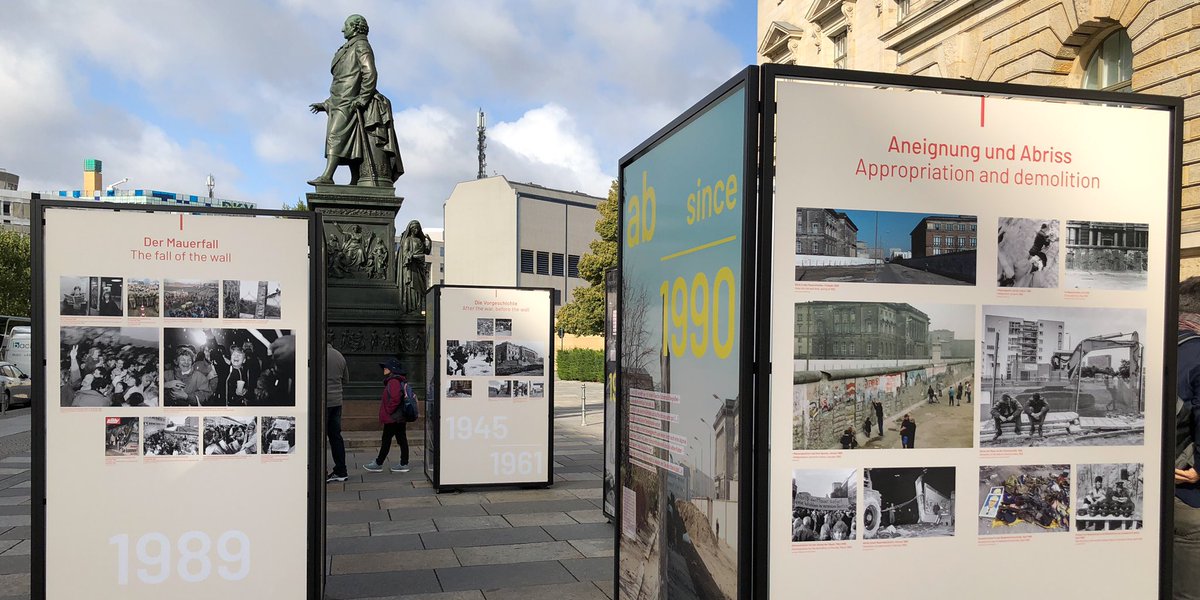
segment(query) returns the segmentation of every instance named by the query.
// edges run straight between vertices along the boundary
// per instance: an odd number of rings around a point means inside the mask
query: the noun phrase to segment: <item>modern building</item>
[[[1011,3],[998,0],[876,0],[866,4],[852,0],[758,0],[758,61],[986,81],[1042,85],[1081,89],[1138,92],[1185,97],[1189,103],[1200,90],[1196,67],[1200,52],[1194,40],[1200,33],[1200,21],[1194,17],[1195,3],[1172,0],[1139,0],[1132,2],[1099,2],[1088,0],[1029,0]],[[1194,109],[1185,114],[1182,204],[1182,232],[1200,232],[1200,121]],[[1184,247],[1200,246],[1185,236]]]
[[[848,215],[831,209],[817,208],[797,208],[796,223],[796,255],[811,255],[857,257],[858,253],[857,239],[858,229]]]
[[[71,200],[85,200],[137,204],[183,206],[238,208],[256,208],[256,203],[211,197],[211,188],[209,195],[197,195],[146,189],[126,190],[117,189],[116,183],[105,187],[103,183],[102,160],[86,159],[83,176],[83,190],[63,190],[41,193],[41,198]]]
[[[1048,320],[1027,321],[1020,318],[997,315],[985,315],[985,331],[983,345],[984,377],[1014,380],[1028,380],[1046,376],[1052,368],[1054,354],[1071,349],[1069,335],[1064,329],[1064,322]]]
[[[14,191],[18,189],[19,177],[17,174],[9,172],[4,169],[0,169],[0,191]]]
[[[972,216],[930,216],[921,220],[910,233],[912,258],[918,258],[943,254],[976,250],[977,242],[977,225],[976,218]]]
[[[716,499],[738,499],[739,464],[738,455],[740,446],[739,431],[739,403],[737,399],[725,399],[714,417],[712,425],[714,432],[714,481],[716,488]]]
[[[797,303],[795,309],[794,359],[927,359],[931,358],[929,323],[929,315],[905,303],[816,301]]]
[[[28,234],[30,229],[31,200],[37,195],[29,192],[22,192],[6,189],[0,189],[0,231],[15,231]]]
[[[557,190],[532,184],[511,182],[501,175],[458,183],[444,205],[445,284],[456,284],[553,288],[555,309],[570,301],[573,290],[590,285],[578,273],[579,258],[588,251],[590,242],[599,238],[594,227],[600,215],[596,208],[602,199],[581,193]]]

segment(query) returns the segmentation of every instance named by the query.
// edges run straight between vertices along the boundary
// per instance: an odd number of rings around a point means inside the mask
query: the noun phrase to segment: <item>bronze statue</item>
[[[331,68],[332,78],[329,98],[323,102],[310,104],[312,113],[327,112],[328,116],[325,152],[327,163],[324,173],[307,183],[315,185],[333,185],[333,174],[339,165],[348,165],[351,175],[350,185],[390,187],[404,171],[395,134],[390,100],[376,90],[377,77],[373,52],[367,39],[368,25],[361,15],[353,14],[346,19],[343,30],[346,41],[334,55]]]
[[[400,282],[400,302],[402,313],[406,314],[423,310],[428,283],[427,264],[425,257],[432,251],[432,242],[430,237],[424,233],[418,220],[411,220],[401,236],[397,262],[399,266],[398,278]]]

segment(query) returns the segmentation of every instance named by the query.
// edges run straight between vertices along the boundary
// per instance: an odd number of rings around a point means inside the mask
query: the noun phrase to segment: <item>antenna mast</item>
[[[477,136],[478,166],[477,179],[482,179],[486,177],[486,157],[485,150],[487,146],[486,141],[486,124],[485,115],[480,107],[477,117]]]

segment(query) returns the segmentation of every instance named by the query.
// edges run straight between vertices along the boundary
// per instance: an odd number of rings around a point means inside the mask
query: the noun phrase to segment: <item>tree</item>
[[[618,182],[613,180],[606,199],[596,205],[600,216],[595,226],[600,238],[589,243],[590,251],[582,256],[579,263],[579,275],[591,285],[575,290],[573,300],[562,307],[557,314],[558,325],[566,332],[576,335],[598,335],[603,332],[604,324],[605,292],[604,274],[606,270],[617,266],[618,216]]]
[[[13,231],[0,231],[0,283],[0,314],[14,316],[29,316],[31,300],[31,264],[30,239],[28,235]]]
[[[282,210],[286,210],[305,211],[309,210],[305,200],[297,199],[295,204],[290,205],[286,202],[282,203]]]

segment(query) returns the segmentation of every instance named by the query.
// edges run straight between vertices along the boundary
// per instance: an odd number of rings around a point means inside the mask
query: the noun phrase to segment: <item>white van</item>
[[[0,349],[0,360],[14,363],[24,372],[32,376],[31,361],[31,326],[17,326],[12,328],[8,335],[4,337],[3,345]]]

